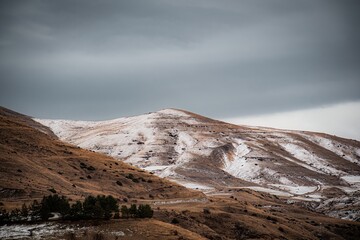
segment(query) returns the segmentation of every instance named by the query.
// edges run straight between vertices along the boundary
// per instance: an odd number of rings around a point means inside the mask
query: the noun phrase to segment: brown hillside
[[[90,194],[110,194],[121,199],[126,198],[130,199],[137,198],[152,199],[202,197],[201,193],[189,190],[183,187],[145,172],[137,168],[103,155],[82,149],[62,142],[56,138],[49,129],[28,117],[0,107],[0,200],[4,202],[29,201],[54,192],[68,196],[73,199],[82,198]]]

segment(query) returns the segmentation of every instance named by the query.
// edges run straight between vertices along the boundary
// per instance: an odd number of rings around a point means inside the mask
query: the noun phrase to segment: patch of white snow
[[[340,177],[347,182],[351,184],[356,183],[360,183],[360,177],[358,174],[357,176],[351,175],[348,175]]]
[[[317,186],[293,186],[277,184],[271,184],[271,186],[273,186],[287,192],[289,192],[295,195],[301,195],[313,192],[317,190],[318,189]]]
[[[227,172],[233,176],[238,178],[250,181],[257,177],[260,170],[260,167],[255,165],[252,161],[252,159],[247,159],[246,156],[250,151],[250,150],[246,144],[240,141],[236,147],[236,149],[235,156],[231,160],[225,153],[224,156],[224,165],[223,170]]]
[[[337,175],[344,174],[344,172],[331,167],[327,161],[316,156],[314,152],[313,154],[303,147],[293,143],[280,143],[280,144],[285,150],[291,154],[297,159],[304,162],[317,170],[317,172]]]
[[[288,197],[293,196],[292,194],[285,192],[277,190],[267,188],[263,187],[253,186],[249,186],[251,187],[242,187],[245,188],[251,189],[255,191],[264,192],[275,195],[280,196]]]

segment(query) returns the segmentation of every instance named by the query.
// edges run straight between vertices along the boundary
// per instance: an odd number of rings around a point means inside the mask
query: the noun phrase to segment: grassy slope
[[[49,189],[55,189],[57,193],[68,196],[73,199],[78,199],[90,194],[110,194],[119,198],[143,198],[147,199],[156,198],[162,199],[171,198],[186,198],[203,197],[202,193],[189,190],[183,187],[145,172],[139,169],[101,154],[85,150],[59,141],[52,135],[45,134],[46,128],[27,117],[2,108],[0,112],[0,198],[2,202],[9,202],[35,199],[51,193]],[[129,179],[129,174],[133,175],[135,180]],[[121,187],[117,182],[122,183]]]

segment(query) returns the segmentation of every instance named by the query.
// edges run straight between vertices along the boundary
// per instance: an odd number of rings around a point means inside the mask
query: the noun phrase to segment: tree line
[[[84,220],[99,219],[108,220],[112,218],[151,218],[153,215],[153,211],[148,204],[144,205],[140,204],[139,206],[132,204],[129,208],[123,204],[119,212],[119,206],[117,200],[111,195],[106,196],[102,195],[95,196],[89,196],[84,199],[84,201],[77,201],[71,205],[68,198],[54,194],[55,195],[44,196],[39,203],[36,199],[29,205],[23,204],[21,209],[15,209],[9,212],[4,209],[5,208],[0,209],[0,224],[37,221],[45,221],[55,217],[55,214],[59,219],[68,220]]]

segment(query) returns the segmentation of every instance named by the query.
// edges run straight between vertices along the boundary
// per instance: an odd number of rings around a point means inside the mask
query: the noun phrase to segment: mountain
[[[248,188],[285,197],[290,201],[301,201],[314,208],[333,216],[350,219],[359,218],[360,194],[360,142],[320,133],[235,125],[207,118],[187,111],[174,109],[166,109],[160,111],[138,116],[97,122],[35,119],[39,123],[49,127],[60,139],[83,148],[102,153],[149,171],[161,177],[169,179],[189,188],[199,189],[208,194],[231,191],[235,191],[239,188]],[[342,202],[348,202],[345,209]]]
[[[0,108],[0,197],[1,201],[15,204],[17,202],[30,201],[55,192],[76,199],[83,198],[88,195],[109,194],[121,199],[143,198],[147,199],[186,198],[203,197],[199,192],[191,191],[181,186],[155,176],[142,170],[101,154],[96,153],[62,142],[46,127],[34,121],[29,117],[4,108]]]
[[[360,234],[360,222],[332,218],[312,211],[300,204],[291,202],[291,197],[280,197],[234,186],[251,186],[256,187],[256,183],[235,178],[225,180],[233,184],[231,188],[226,188],[224,183],[213,184],[214,190],[205,195],[201,192],[189,189],[103,154],[93,152],[59,140],[50,129],[26,116],[0,107],[0,210],[4,208],[10,210],[22,204],[55,192],[68,197],[73,201],[94,194],[111,194],[119,200],[120,204],[143,203],[150,204],[154,210],[154,217],[150,219],[124,219],[101,222],[69,222],[0,226],[0,238],[13,239],[26,234],[28,229],[35,229],[48,234],[43,238],[60,239],[69,239],[64,233],[64,229],[72,229],[79,236],[84,236],[84,232],[107,233],[110,239],[115,239],[119,231],[123,234],[122,239],[217,239],[221,240],[234,239],[356,239]],[[227,176],[232,176],[220,168],[224,165],[212,161],[228,151],[228,161],[235,161],[235,152],[231,154],[231,148],[219,148],[224,152],[212,153],[219,146],[210,144],[210,138],[206,139],[210,132],[201,134],[201,127],[190,127],[193,123],[189,122],[182,128],[173,125],[182,120],[190,121],[190,117],[214,129],[225,124],[185,112],[174,110],[166,110],[139,117],[116,120],[98,129],[97,123],[60,121],[51,122],[55,133],[63,132],[75,138],[77,132],[79,139],[84,137],[83,129],[102,130],[93,137],[88,136],[88,142],[101,140],[103,144],[109,144],[106,134],[101,133],[105,128],[109,131],[125,131],[122,153],[128,152],[128,161],[135,163],[148,162],[147,169],[151,166],[152,159],[162,159],[158,166],[172,160],[184,162],[172,163],[174,167],[169,169],[176,174],[183,174],[182,182],[194,187],[200,184],[211,183],[204,174],[196,178],[195,172],[185,175],[186,168],[180,171],[182,167],[195,166],[200,172],[204,170],[223,172]],[[141,156],[141,150],[145,148],[148,153],[155,153],[147,159]],[[204,144],[192,143],[194,135],[199,142],[199,136],[203,137]],[[152,124],[162,120],[163,124],[158,128],[143,123]],[[352,209],[349,204],[351,199],[347,196],[348,200],[338,202]],[[126,135],[131,136],[130,145],[126,145]],[[153,167],[158,174],[167,170]],[[120,142],[119,134],[114,133],[112,137]],[[203,155],[199,149],[200,145],[207,149]],[[175,150],[166,157],[165,149]],[[151,139],[153,150],[148,150]],[[227,125],[235,131],[236,125]],[[176,128],[169,132],[168,126]],[[341,196],[335,191],[331,191],[336,196]],[[67,125],[67,132],[61,130]],[[183,151],[181,157],[177,151]],[[172,116],[173,120],[165,119]],[[325,202],[320,203],[329,207]]]

